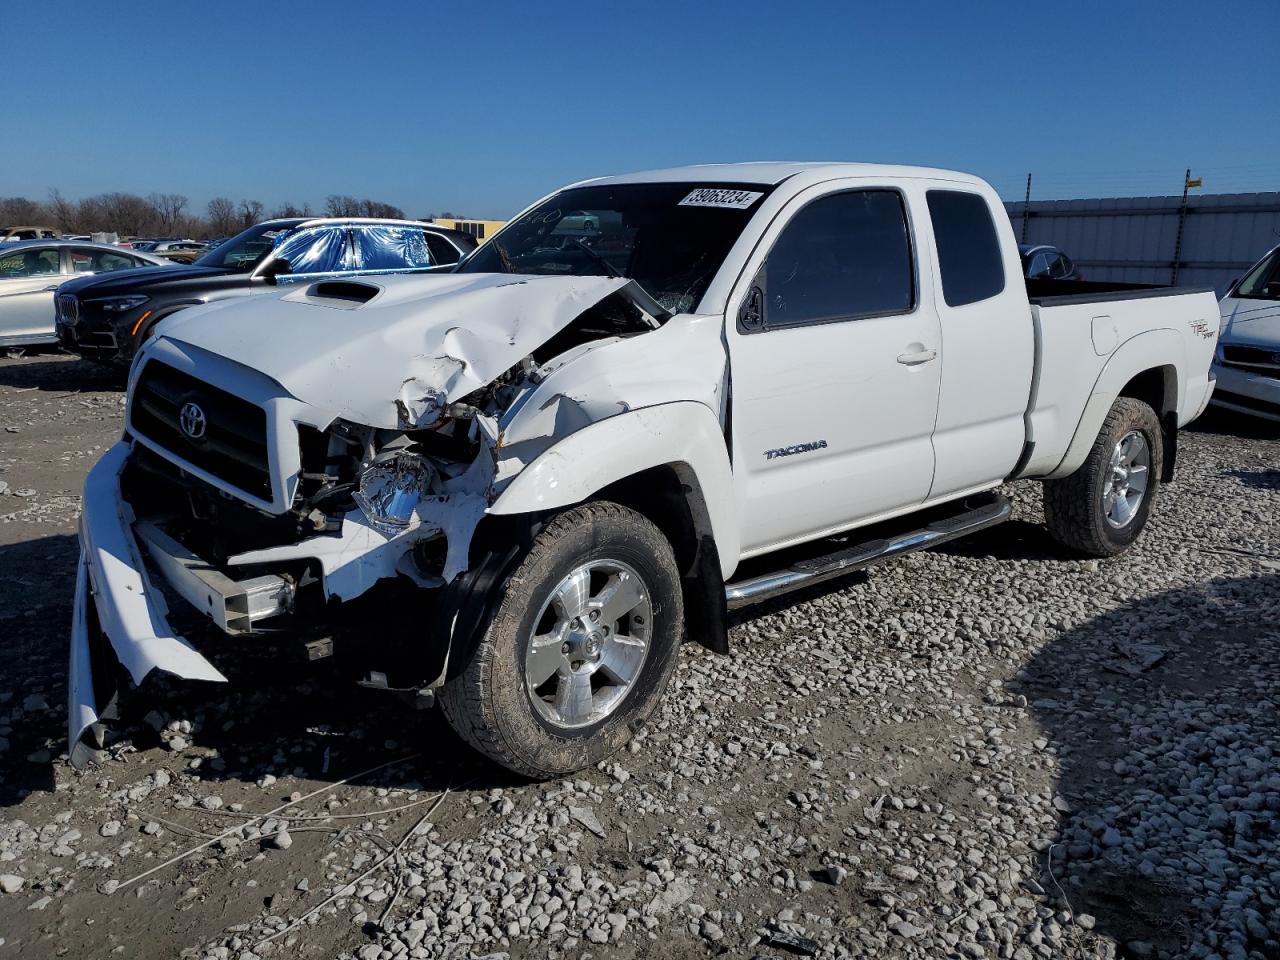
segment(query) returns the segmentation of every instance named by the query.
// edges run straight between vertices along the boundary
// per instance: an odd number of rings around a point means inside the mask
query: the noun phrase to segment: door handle
[[[937,355],[937,351],[933,349],[923,349],[925,350],[911,351],[898,355],[897,362],[902,365],[911,366],[917,365],[931,361],[935,359]]]

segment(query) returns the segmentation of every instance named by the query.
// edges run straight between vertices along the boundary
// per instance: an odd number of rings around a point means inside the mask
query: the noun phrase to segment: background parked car
[[[1030,279],[1047,279],[1084,280],[1083,275],[1068,256],[1055,246],[1043,245],[1019,245],[1019,251],[1022,261],[1024,276]]]
[[[1220,303],[1221,321],[1219,341],[1212,369],[1218,382],[1211,402],[1225,408],[1280,422],[1280,245],[1272,250],[1234,284]]]
[[[10,227],[0,227],[0,243],[4,243],[42,239],[55,239],[59,235],[52,227],[34,226],[12,226]]]
[[[169,241],[157,241],[147,250],[152,254],[174,262],[188,264],[192,263],[206,252],[206,247],[203,243],[191,240],[171,240]]]
[[[59,284],[72,277],[116,272],[146,266],[163,266],[168,262],[148,254],[122,250],[113,246],[80,241],[37,240],[7,243],[0,250],[0,345],[13,346],[57,342],[54,324],[54,291]]]
[[[311,280],[338,275],[408,272],[454,264],[477,244],[469,234],[412,221],[356,218],[296,218],[267,221],[248,229],[199,257],[193,265],[161,270],[150,270],[116,278],[98,277],[72,281],[57,292],[58,336],[65,347],[97,361],[127,363],[158,322],[176,311],[193,304],[269,292],[279,283]]]

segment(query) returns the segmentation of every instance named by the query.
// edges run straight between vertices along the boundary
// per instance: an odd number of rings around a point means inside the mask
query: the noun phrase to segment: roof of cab
[[[864,163],[816,162],[746,162],[742,163],[705,164],[645,171],[580,181],[572,186],[633,183],[688,182],[751,183],[776,185],[793,176],[804,173],[821,173],[836,177],[856,177],[889,176],[907,178],[923,178],[978,183],[983,182],[974,175],[943,169],[904,165]]]

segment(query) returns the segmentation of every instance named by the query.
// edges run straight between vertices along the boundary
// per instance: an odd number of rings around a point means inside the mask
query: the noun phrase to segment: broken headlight
[[[407,529],[413,521],[416,508],[423,499],[431,496],[437,477],[436,471],[427,459],[418,454],[401,451],[381,455],[362,471],[354,499],[373,525],[387,533],[395,534]]]

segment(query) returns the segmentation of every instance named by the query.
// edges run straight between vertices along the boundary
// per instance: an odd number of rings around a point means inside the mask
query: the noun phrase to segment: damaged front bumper
[[[440,588],[464,568],[472,535],[488,504],[481,491],[493,471],[488,457],[451,482],[449,495],[429,498],[416,509],[412,524],[400,531],[383,530],[359,509],[348,512],[335,535],[318,535],[294,543],[249,551],[228,558],[222,569],[209,564],[168,533],[162,519],[138,516],[121,492],[121,480],[132,446],[124,440],[110,449],[89,472],[85,483],[80,532],[80,556],[71,636],[68,735],[73,765],[82,765],[92,752],[81,740],[90,728],[101,745],[103,720],[109,718],[121,666],[137,686],[155,669],[183,679],[225,682],[226,678],[173,627],[162,586],[232,636],[256,632],[258,622],[294,612],[298,578],[277,573],[303,562],[315,573],[325,602],[353,600],[380,582],[405,577],[419,587]],[[440,573],[420,569],[411,557],[416,543],[442,536],[449,549]],[[236,568],[254,568],[238,579]]]
[[[69,669],[69,746],[72,763],[80,766],[88,757],[88,749],[80,741],[85,732],[97,723],[109,704],[109,676],[114,670],[111,653],[136,684],[140,684],[155,669],[186,679],[225,682],[226,678],[168,624],[168,608],[160,591],[150,582],[132,529],[133,511],[121,498],[119,478],[129,452],[128,443],[118,442],[95,465],[86,477],[80,531],[80,556],[73,612]]]

